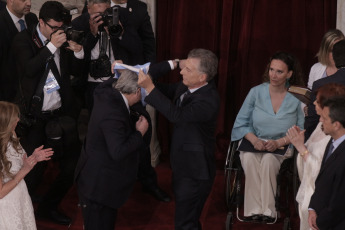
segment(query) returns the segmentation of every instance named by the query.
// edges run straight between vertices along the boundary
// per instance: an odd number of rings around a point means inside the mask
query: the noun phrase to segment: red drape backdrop
[[[282,50],[293,53],[300,61],[304,70],[306,83],[310,67],[317,61],[315,57],[323,35],[327,30],[335,28],[336,22],[336,0],[157,0],[157,53],[158,61],[179,58],[185,58],[190,50],[194,48],[205,48],[214,51],[219,58],[218,76],[216,80],[221,99],[221,106],[217,130],[218,153],[220,157],[226,152],[232,126],[237,113],[250,88],[262,82],[262,75],[271,55],[277,51]],[[169,134],[170,127],[163,117],[159,116],[158,124],[159,128],[158,132],[160,137],[164,154],[169,151]],[[179,73],[176,71],[162,81],[173,82],[180,79]]]

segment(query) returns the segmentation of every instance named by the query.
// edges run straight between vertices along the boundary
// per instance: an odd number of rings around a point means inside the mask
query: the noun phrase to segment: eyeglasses
[[[51,29],[55,31],[56,30],[60,29],[62,27],[56,26],[52,26],[48,23],[45,21],[44,21],[46,25],[48,25]]]

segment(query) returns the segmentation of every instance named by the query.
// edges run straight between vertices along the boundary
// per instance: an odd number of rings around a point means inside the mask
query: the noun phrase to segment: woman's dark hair
[[[294,55],[285,52],[280,51],[276,53],[271,57],[269,62],[263,75],[263,79],[265,83],[270,81],[269,74],[270,65],[273,59],[274,60],[279,60],[283,62],[287,65],[288,69],[288,70],[293,72],[291,78],[287,81],[289,81],[289,85],[298,85],[303,86],[304,84],[303,77],[303,73],[299,62],[296,57],[292,56]]]

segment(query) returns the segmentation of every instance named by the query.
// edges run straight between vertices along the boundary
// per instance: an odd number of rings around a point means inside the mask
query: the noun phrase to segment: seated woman
[[[238,114],[234,124],[230,140],[235,141],[245,137],[253,146],[255,150],[264,151],[262,152],[240,152],[241,163],[246,177],[245,183],[244,214],[248,219],[258,221],[273,222],[276,216],[275,201],[275,197],[277,184],[276,177],[279,172],[280,166],[282,162],[287,156],[272,154],[277,149],[289,144],[289,140],[285,136],[286,131],[293,125],[297,125],[303,128],[304,117],[299,100],[286,91],[289,84],[293,84],[302,85],[302,76],[299,63],[292,55],[284,52],[278,52],[272,56],[264,74],[264,83],[252,88],[246,98]]]
[[[7,229],[12,230],[20,230],[24,229],[29,230],[35,230],[36,226],[33,207],[25,182],[23,178],[27,175],[37,162],[49,160],[53,154],[52,148],[43,149],[43,146],[37,147],[31,156],[27,157],[27,155],[21,146],[14,130],[19,120],[19,110],[16,105],[8,102],[0,101],[0,229],[3,230]]]
[[[317,126],[305,144],[304,143],[304,130],[302,131],[296,126],[291,127],[287,132],[287,136],[290,142],[295,146],[299,153],[297,160],[297,166],[299,175],[301,182],[296,198],[296,199],[299,204],[300,230],[309,230],[310,228],[308,222],[308,208],[311,197],[315,189],[315,181],[320,169],[321,164],[326,146],[330,139],[330,135],[325,135],[322,129],[322,124],[320,121]],[[320,115],[323,107],[323,102],[327,99],[334,96],[345,96],[345,86],[333,83],[330,83],[319,88],[317,92],[316,100],[314,103],[317,114]]]

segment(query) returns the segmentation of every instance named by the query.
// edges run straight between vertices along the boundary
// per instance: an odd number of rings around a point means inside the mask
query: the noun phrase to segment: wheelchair
[[[276,223],[281,216],[280,212],[283,210],[285,214],[285,217],[283,225],[283,230],[291,230],[292,228],[290,218],[290,214],[289,197],[291,200],[291,194],[288,194],[291,186],[293,189],[293,197],[294,201],[300,184],[297,170],[296,161],[297,153],[294,149],[293,157],[285,159],[282,163],[277,178],[277,189],[275,199],[275,205],[277,214],[273,222],[259,222],[251,220],[247,220],[239,214],[242,203],[243,205],[244,194],[241,187],[244,186],[244,171],[242,167],[239,155],[239,151],[237,149],[239,141],[234,141],[229,144],[224,170],[225,186],[225,199],[228,210],[226,221],[226,230],[230,230],[234,221],[234,214],[236,214],[237,220],[241,222],[261,223],[272,224]],[[287,183],[285,187],[285,204],[282,204],[281,199],[282,182]],[[294,205],[298,214],[298,205],[295,200]]]

